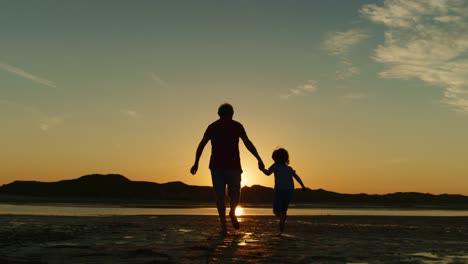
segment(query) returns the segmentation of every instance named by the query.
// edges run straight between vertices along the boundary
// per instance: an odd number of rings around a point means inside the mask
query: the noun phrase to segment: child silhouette
[[[275,181],[274,192],[273,207],[273,211],[275,215],[279,218],[279,226],[280,232],[284,232],[285,222],[287,216],[287,212],[294,188],[294,184],[293,177],[301,185],[303,190],[307,190],[303,183],[300,177],[296,173],[289,165],[289,155],[287,151],[283,148],[279,148],[274,151],[272,155],[274,162],[268,169],[262,168],[263,173],[268,176],[274,173]]]

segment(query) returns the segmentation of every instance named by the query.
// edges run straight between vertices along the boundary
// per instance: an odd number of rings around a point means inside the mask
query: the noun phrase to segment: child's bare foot
[[[234,211],[230,211],[229,215],[231,219],[232,224],[235,229],[239,229],[240,227],[240,226]]]
[[[282,215],[280,218],[279,223],[279,227],[281,234],[284,230],[285,226],[286,215]]]
[[[279,227],[281,234],[284,230],[285,226],[285,220],[284,219],[280,219],[279,223]]]

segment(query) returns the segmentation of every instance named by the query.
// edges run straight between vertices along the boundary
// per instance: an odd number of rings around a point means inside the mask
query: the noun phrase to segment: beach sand
[[[17,215],[0,215],[0,263],[172,263],[468,263],[468,217],[403,217],[371,216],[291,216],[287,219],[285,232],[279,235],[276,219],[272,216],[245,216],[239,218],[242,229],[236,230],[230,228],[226,237],[220,236],[217,216],[128,216],[94,217],[31,216]]]

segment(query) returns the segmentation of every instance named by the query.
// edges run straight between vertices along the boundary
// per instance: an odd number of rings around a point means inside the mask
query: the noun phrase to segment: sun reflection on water
[[[238,216],[243,216],[244,212],[244,208],[243,208],[240,206],[238,206],[235,211],[235,215]]]

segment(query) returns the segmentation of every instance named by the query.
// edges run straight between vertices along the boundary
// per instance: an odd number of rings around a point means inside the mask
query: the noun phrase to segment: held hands
[[[265,170],[265,166],[262,160],[259,160],[258,162],[258,166],[259,170],[264,171]]]

